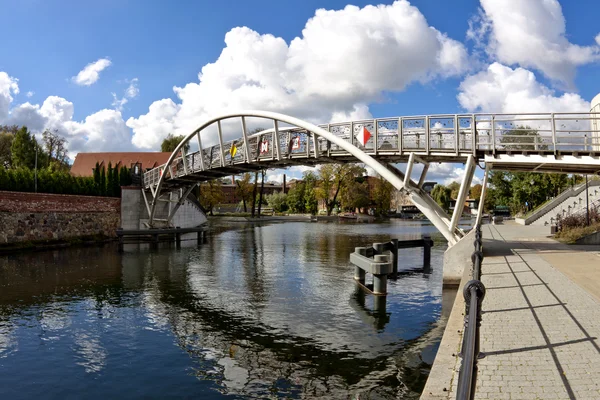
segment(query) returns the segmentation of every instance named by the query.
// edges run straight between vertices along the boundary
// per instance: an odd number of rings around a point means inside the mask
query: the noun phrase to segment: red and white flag
[[[363,147],[367,145],[366,144],[371,137],[371,133],[367,129],[366,127],[363,127],[362,131],[357,134],[356,137],[358,141]]]

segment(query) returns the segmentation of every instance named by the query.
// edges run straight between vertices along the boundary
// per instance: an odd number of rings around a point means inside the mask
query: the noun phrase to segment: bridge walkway
[[[482,267],[482,280],[487,290],[483,305],[483,319],[481,329],[481,349],[487,356],[480,361],[476,399],[600,399],[600,254],[597,247],[571,246],[563,245],[547,237],[547,227],[524,227],[508,222],[504,225],[485,225],[483,229],[485,258]]]

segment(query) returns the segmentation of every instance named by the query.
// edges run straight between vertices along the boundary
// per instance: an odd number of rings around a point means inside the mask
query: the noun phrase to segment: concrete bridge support
[[[156,227],[172,227],[189,228],[199,226],[207,221],[206,215],[191,197],[189,190],[179,190],[168,193],[164,196],[165,200],[160,202],[156,210],[156,221],[161,223]],[[131,187],[129,188],[123,188],[121,202],[121,229],[128,230],[147,229],[149,217],[148,209],[146,205],[145,192],[138,187]]]

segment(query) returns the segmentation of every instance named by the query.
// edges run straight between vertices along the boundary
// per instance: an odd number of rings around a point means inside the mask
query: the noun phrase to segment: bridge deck
[[[479,363],[476,399],[536,398],[551,399],[600,399],[600,271],[598,253],[561,244],[545,237],[547,228],[517,226],[510,223],[496,226],[483,225],[485,259],[482,268],[482,280],[487,288],[483,306],[484,313],[481,328],[481,350],[486,356]],[[556,268],[562,256],[573,260],[567,270],[568,275],[576,265],[584,272],[580,281],[586,285],[587,291]],[[455,386],[449,398],[454,398]],[[589,281],[594,281],[596,285],[588,285]]]

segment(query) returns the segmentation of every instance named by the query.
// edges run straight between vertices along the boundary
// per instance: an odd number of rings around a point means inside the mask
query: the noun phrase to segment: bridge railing
[[[472,274],[472,280],[466,283],[463,289],[463,294],[465,301],[465,314],[464,329],[462,347],[460,354],[462,361],[458,379],[457,393],[456,398],[460,400],[474,399],[475,395],[478,369],[477,362],[483,356],[480,352],[480,331],[482,307],[482,303],[485,296],[485,287],[480,280],[481,276],[481,264],[483,260],[481,227],[477,225],[474,245],[475,250],[472,256],[473,267]]]
[[[479,152],[539,152],[556,154],[560,152],[600,152],[600,113],[531,113],[527,114],[466,114],[396,117],[325,124],[320,127],[354,145],[370,155],[403,156],[413,152],[419,155],[445,157],[475,155]],[[264,161],[303,158],[348,156],[347,152],[336,145],[301,128],[288,127],[279,129],[277,136],[272,129],[246,136],[243,130],[237,135],[239,139],[224,141],[220,134],[218,144],[187,154],[185,164],[179,156],[168,170],[164,164],[144,174],[144,183],[148,186],[156,184],[162,173],[168,173],[167,177],[182,176],[189,173],[237,164]],[[368,140],[364,143],[360,135],[368,131]]]

